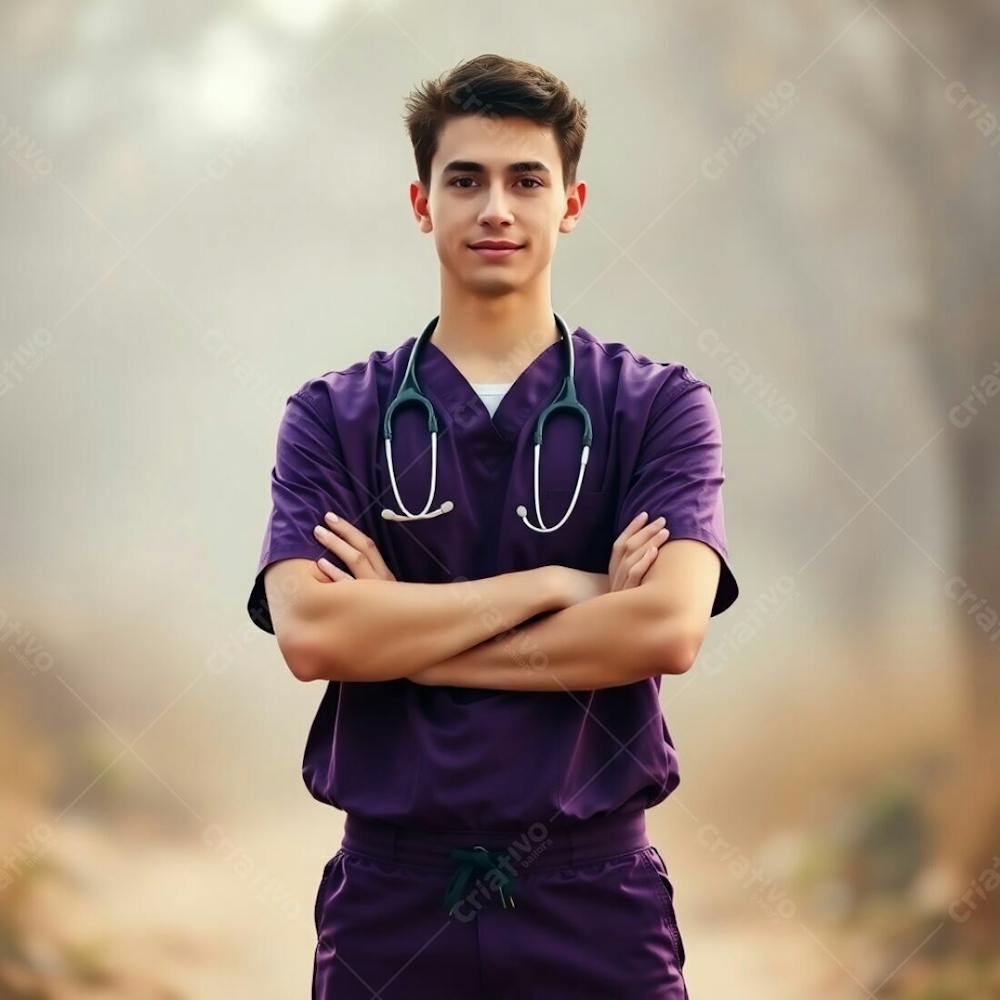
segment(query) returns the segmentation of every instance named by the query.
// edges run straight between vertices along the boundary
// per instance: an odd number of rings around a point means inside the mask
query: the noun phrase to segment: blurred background
[[[680,757],[682,784],[648,819],[672,877],[691,994],[699,1000],[833,998],[965,1000],[1000,997],[1000,532],[998,266],[1000,130],[1000,6],[995,2],[628,3],[473,4],[298,0],[216,4],[29,1],[0,9],[0,182],[3,216],[1,434],[10,474],[3,498],[0,610],[0,997],[306,997],[315,942],[312,907],[322,867],[340,844],[342,815],[311,800],[300,778],[301,754],[322,685],[298,683],[244,610],[269,508],[269,477],[283,401],[307,379],[413,337],[438,309],[437,255],[412,221],[406,187],[417,176],[401,115],[412,86],[482,51],[529,59],[560,75],[590,111],[580,176],[590,187],[581,225],[562,240],[553,269],[553,304],[571,323],[661,361],[679,361],[711,384],[724,423],[728,538],[741,599],[713,622],[697,665],[662,684],[663,707]]]

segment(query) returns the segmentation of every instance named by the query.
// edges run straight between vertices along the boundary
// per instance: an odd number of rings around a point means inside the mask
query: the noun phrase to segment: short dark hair
[[[574,183],[586,131],[587,111],[585,105],[574,97],[564,83],[545,69],[527,62],[489,53],[480,55],[459,64],[435,80],[427,81],[411,92],[406,102],[405,123],[413,146],[419,180],[429,192],[431,163],[437,150],[440,131],[448,119],[457,115],[478,114],[500,118],[522,116],[552,127],[559,148],[565,188]]]

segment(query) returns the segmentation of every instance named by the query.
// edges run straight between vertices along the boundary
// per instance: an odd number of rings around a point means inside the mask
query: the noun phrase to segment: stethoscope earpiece
[[[545,533],[558,529],[568,518],[575,507],[592,443],[592,425],[589,413],[577,397],[575,381],[575,358],[571,335],[563,319],[555,312],[556,324],[565,345],[567,358],[567,372],[559,394],[537,418],[534,437],[534,495],[536,514],[540,528],[527,520],[527,507],[522,504],[517,506],[516,513],[525,525],[535,531]],[[390,403],[384,419],[383,436],[388,471],[391,487],[402,514],[386,508],[381,513],[383,520],[399,522],[434,518],[455,509],[451,500],[444,501],[436,510],[430,510],[436,490],[437,456],[437,418],[432,404],[420,389],[415,370],[418,354],[440,319],[437,315],[425,328],[413,345],[401,386]],[[577,414],[583,423],[582,448],[578,478],[569,507],[559,522],[551,527],[545,527],[541,517],[539,491],[539,461],[545,421],[557,409],[568,409]],[[431,480],[429,494],[423,510],[412,514],[402,501],[396,482],[391,449],[392,428],[391,423],[396,409],[408,403],[415,403],[425,407],[428,419],[428,429],[431,439]]]

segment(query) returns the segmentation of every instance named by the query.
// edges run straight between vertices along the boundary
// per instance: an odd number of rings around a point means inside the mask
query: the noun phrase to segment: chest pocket
[[[542,547],[545,553],[544,563],[564,565],[591,572],[607,572],[610,559],[615,512],[615,496],[613,491],[590,491],[581,489],[573,509],[565,523],[557,531],[541,534],[519,525],[520,529],[531,537],[527,543]],[[558,523],[568,508],[573,495],[573,489],[542,489],[540,493],[541,511],[544,522],[549,526]],[[535,523],[534,504],[528,507],[528,519]]]

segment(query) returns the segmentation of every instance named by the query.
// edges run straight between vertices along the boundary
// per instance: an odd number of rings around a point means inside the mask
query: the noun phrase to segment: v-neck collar
[[[512,382],[491,419],[485,404],[469,381],[451,360],[429,337],[418,360],[416,375],[421,387],[436,405],[439,420],[447,427],[454,422],[454,415],[460,407],[466,407],[466,418],[460,423],[469,425],[468,413],[476,414],[476,421],[491,429],[496,438],[513,444],[527,420],[537,416],[543,407],[556,397],[566,372],[565,346],[561,338],[546,346]],[[575,338],[578,328],[570,333]]]

